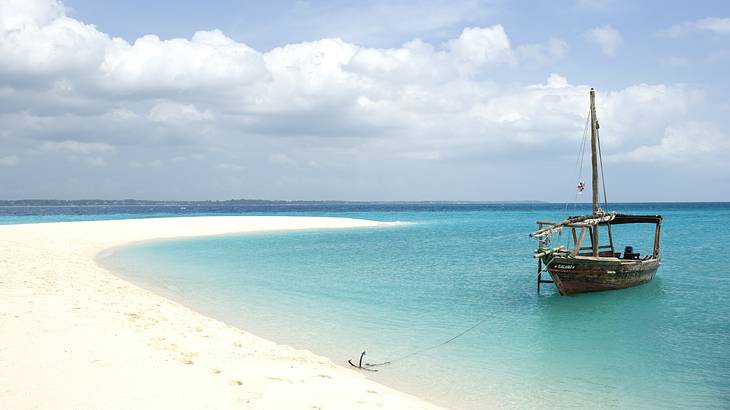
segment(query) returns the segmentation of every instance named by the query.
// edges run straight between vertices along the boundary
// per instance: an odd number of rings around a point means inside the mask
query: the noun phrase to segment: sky
[[[608,202],[677,201],[730,201],[730,101],[730,3],[723,1],[675,1],[573,0],[551,1],[462,0],[386,1],[194,1],[0,0],[0,199],[158,199],[181,200],[224,199],[353,200],[590,201],[590,190],[578,195],[575,188],[580,178],[590,182],[589,160],[579,170],[579,149],[585,129],[590,87],[595,87]]]

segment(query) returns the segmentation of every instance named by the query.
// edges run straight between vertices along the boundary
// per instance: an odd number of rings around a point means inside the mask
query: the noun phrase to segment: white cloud
[[[694,32],[710,32],[718,34],[730,34],[730,18],[719,18],[711,17],[692,21],[688,21],[677,24],[659,32],[660,35],[671,37],[677,37]]]
[[[711,124],[692,122],[678,127],[669,127],[665,129],[664,135],[658,143],[653,145],[642,145],[625,154],[612,156],[608,159],[617,162],[626,161],[649,162],[679,163],[684,162],[711,166],[716,163],[713,159],[726,158],[730,153],[730,136],[722,132]]]
[[[428,84],[473,77],[478,74],[507,65],[511,66],[517,64],[518,58],[510,44],[509,38],[501,24],[490,27],[478,28],[465,28],[457,38],[447,41],[442,49],[417,39],[407,42],[400,47],[387,49],[351,47],[349,60],[343,67],[345,71],[362,75],[355,80],[381,80],[402,83]],[[547,45],[529,45],[524,54],[542,54],[541,58],[556,58],[562,45],[551,40]]]
[[[182,104],[166,101],[155,104],[147,114],[147,118],[153,122],[166,123],[170,123],[177,124],[209,120],[213,117],[209,111],[201,112],[193,104]]]
[[[102,153],[111,152],[115,150],[114,146],[104,143],[100,143],[96,142],[92,143],[81,142],[73,140],[67,140],[59,142],[50,141],[43,144],[41,149],[47,151],[72,153],[75,154],[83,154]]]
[[[347,88],[350,78],[343,68],[350,60],[358,48],[339,39],[324,39],[318,41],[292,44],[274,49],[262,55],[266,66],[271,76],[271,82],[265,83],[258,91],[262,93],[254,103],[254,109],[271,108],[270,103],[280,104],[280,99],[287,99],[287,105],[309,108],[312,102],[320,98],[326,98]]]
[[[431,81],[448,77],[454,75],[452,68],[447,66],[447,57],[445,53],[436,51],[433,46],[417,39],[406,43],[402,47],[395,49],[384,49],[360,48],[349,60],[344,68],[348,71],[376,80],[386,80],[402,82],[414,82]],[[424,69],[424,65],[428,65],[428,69]]]
[[[15,155],[9,155],[11,156],[0,157],[0,166],[7,167],[12,167],[18,164],[19,160],[17,156]]]
[[[586,32],[586,38],[591,42],[599,46],[604,54],[610,56],[614,56],[617,49],[623,42],[623,38],[620,32],[609,25],[605,25],[603,26],[595,27]]]
[[[64,6],[58,1],[28,0],[23,1],[6,1],[0,2],[0,30],[7,31],[20,30],[28,26],[42,26],[64,15]]]
[[[501,25],[494,25],[496,26],[484,28],[474,27],[464,29],[459,38],[449,41],[448,46],[452,54],[465,62],[478,66],[497,63],[512,62],[514,58],[509,39],[504,29]]]
[[[531,86],[528,88],[555,88],[553,89],[570,87],[570,86],[566,78],[555,73],[551,73],[547,79],[545,84],[540,84]]]
[[[423,168],[425,180],[477,163],[528,161],[543,158],[547,149],[555,156],[571,155],[585,124],[589,85],[571,83],[556,64],[548,78],[539,84],[499,81],[505,72],[551,64],[566,56],[567,42],[553,37],[531,44],[514,44],[503,25],[466,28],[455,38],[434,44],[416,39],[394,48],[365,47],[337,38],[291,44],[263,52],[236,41],[215,30],[195,33],[191,38],[162,40],[151,35],[130,43],[112,38],[89,25],[70,18],[49,2],[51,12],[15,19],[31,23],[1,23],[15,28],[13,32],[0,30],[0,44],[15,48],[0,56],[10,64],[0,66],[0,142],[4,152],[38,152],[32,161],[60,161],[66,167],[76,164],[105,165],[109,172],[121,166],[120,175],[158,168],[155,173],[204,179],[247,171],[246,186],[266,195],[270,176],[298,172],[289,179],[310,178],[312,186],[353,189],[347,177],[358,178],[370,173],[351,170],[375,168],[385,174],[419,162],[445,164],[443,168]],[[702,108],[703,95],[688,85],[640,84],[598,90],[602,142],[607,153],[642,153],[641,147],[661,146],[667,127],[678,128]],[[621,42],[610,35],[596,38],[607,47],[604,51],[614,53]],[[335,181],[317,182],[323,168],[336,170]],[[103,157],[113,151],[115,160],[107,163]]]
[[[292,44],[261,53],[233,40],[217,30],[196,33],[191,39],[161,40],[155,36],[145,36],[130,44],[120,39],[110,40],[106,34],[60,14],[35,30],[53,25],[60,20],[73,22],[100,43],[94,48],[104,50],[96,64],[83,65],[87,75],[74,77],[57,74],[63,81],[62,98],[50,108],[66,113],[62,116],[30,116],[18,113],[15,122],[36,137],[55,131],[76,132],[91,140],[97,131],[132,142],[191,144],[201,140],[223,153],[230,142],[263,134],[275,137],[305,136],[344,139],[369,137],[375,145],[401,154],[445,158],[475,149],[497,152],[511,146],[545,140],[545,127],[552,127],[551,138],[561,140],[582,126],[583,106],[587,87],[570,85],[565,78],[555,73],[541,87],[499,86],[487,80],[489,70],[510,69],[520,64],[548,63],[562,58],[568,46],[563,40],[552,38],[543,43],[513,46],[503,26],[465,28],[458,37],[437,46],[416,39],[392,49],[364,48],[336,38]],[[78,152],[112,150],[112,144],[50,141],[43,148]],[[59,44],[42,37],[38,43],[24,45],[25,49],[48,49],[61,56],[70,54],[66,43]],[[69,99],[85,100],[97,99],[78,111],[78,119],[69,113]],[[656,111],[671,114],[677,103],[669,101]],[[661,103],[668,88],[649,90]],[[98,126],[86,110],[102,110]],[[615,42],[610,35],[602,37],[612,53]],[[132,95],[126,105],[119,105],[119,94]],[[144,118],[157,124],[157,131],[145,127]],[[671,96],[685,102],[684,91],[680,89]],[[205,120],[205,130],[189,124]],[[93,97],[83,95],[83,90],[93,90]],[[625,106],[641,101],[628,99]],[[643,112],[633,106],[629,112]]]
[[[100,63],[100,80],[103,86],[119,92],[182,91],[205,88],[212,89],[226,89],[243,86],[265,79],[267,75],[261,55],[244,44],[236,42],[217,30],[196,32],[190,40],[182,39],[160,40],[156,35],[147,35],[138,39],[131,45],[120,39],[115,39]]]
[[[31,0],[27,2],[13,1],[4,1],[0,7],[0,51],[3,62],[0,66],[0,73],[49,75],[60,74],[71,75],[97,66],[111,42],[108,36],[96,30],[96,28],[65,16],[59,3],[52,1],[43,1]]]

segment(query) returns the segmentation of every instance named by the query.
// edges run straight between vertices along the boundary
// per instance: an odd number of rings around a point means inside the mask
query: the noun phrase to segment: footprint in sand
[[[187,352],[183,352],[185,353],[181,353],[178,357],[178,361],[179,361],[184,364],[189,365],[190,365],[194,364],[193,359],[194,358],[198,355],[197,353]]]
[[[291,384],[293,383],[292,380],[288,379],[287,379],[276,377],[275,377],[268,376],[264,378],[268,379],[283,382],[287,382]]]

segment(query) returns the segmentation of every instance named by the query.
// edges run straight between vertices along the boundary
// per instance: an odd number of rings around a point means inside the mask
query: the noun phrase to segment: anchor
[[[363,367],[363,363],[362,362],[364,357],[366,353],[367,352],[363,351],[360,356],[359,361],[357,365],[352,362],[352,360],[347,360],[350,365],[359,369],[373,372],[377,372],[378,370],[367,368],[369,367]],[[365,366],[368,366],[367,362]]]

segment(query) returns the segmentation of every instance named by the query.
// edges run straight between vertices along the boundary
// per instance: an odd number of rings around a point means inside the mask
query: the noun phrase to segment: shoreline
[[[200,217],[158,218],[0,225],[0,401],[12,408],[307,408],[362,408],[435,409],[440,407],[370,380],[363,375],[310,352],[275,343],[201,314],[181,304],[125,280],[97,263],[97,256],[116,247],[142,241],[253,232],[386,226],[390,223],[345,218],[272,216],[204,216]]]

